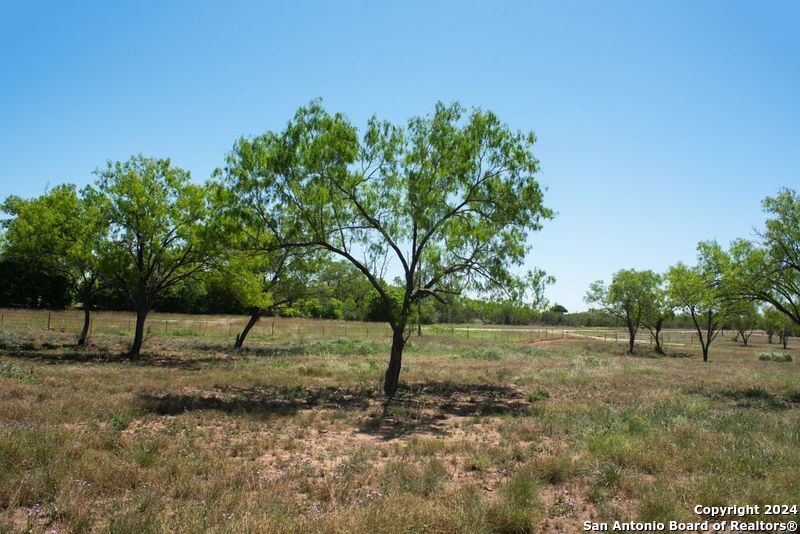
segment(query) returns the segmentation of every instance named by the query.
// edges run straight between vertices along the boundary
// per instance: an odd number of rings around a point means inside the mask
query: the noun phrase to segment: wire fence
[[[560,328],[540,326],[523,326],[435,324],[421,326],[422,335],[504,343],[537,342],[566,339],[589,340],[628,344],[628,334],[624,329],[602,328]],[[362,339],[391,338],[391,328],[387,323],[276,317],[264,317],[249,331],[248,340],[261,341],[304,338],[311,339],[339,338]],[[246,325],[250,317],[243,315],[199,315],[151,313],[146,320],[146,337],[196,337],[234,340]],[[54,310],[0,309],[0,331],[19,332],[53,331],[78,334],[83,326],[84,316],[82,310]],[[100,311],[91,314],[90,334],[132,336],[135,325],[134,312]],[[661,332],[661,343],[672,348],[700,346],[697,331],[672,329]],[[635,339],[639,346],[654,346],[654,339],[648,330],[641,329]],[[752,334],[751,343],[768,343],[765,332],[757,331]],[[735,337],[732,331],[723,331],[718,335],[728,339]],[[412,335],[417,333],[418,325],[412,325]]]

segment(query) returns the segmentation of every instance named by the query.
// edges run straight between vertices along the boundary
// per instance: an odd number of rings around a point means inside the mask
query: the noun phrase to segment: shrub
[[[793,360],[791,355],[787,354],[771,352],[766,352],[759,355],[759,360],[763,361],[786,362],[792,362]]]

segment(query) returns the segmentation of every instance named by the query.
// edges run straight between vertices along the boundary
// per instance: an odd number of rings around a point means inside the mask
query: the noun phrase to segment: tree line
[[[641,327],[651,331],[657,352],[663,352],[660,334],[662,328],[678,312],[689,318],[700,342],[704,361],[708,361],[710,346],[724,328],[736,331],[736,337],[746,346],[755,328],[762,328],[766,333],[770,344],[776,335],[785,349],[790,336],[797,335],[800,327],[800,194],[785,187],[776,196],[764,198],[762,205],[768,216],[765,227],[754,240],[736,239],[725,249],[715,241],[703,241],[697,244],[697,262],[691,266],[679,262],[662,274],[647,270],[624,269],[615,273],[608,285],[599,279],[591,285],[585,296],[585,302],[599,307],[620,320],[629,331],[628,353],[634,353],[636,335]]]

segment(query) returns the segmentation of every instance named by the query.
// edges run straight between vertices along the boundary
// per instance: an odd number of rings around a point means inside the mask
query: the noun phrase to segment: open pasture
[[[781,350],[755,335],[747,349],[722,336],[712,346],[711,361],[703,364],[696,346],[667,346],[668,356],[655,356],[643,341],[639,356],[624,355],[624,346],[600,339],[604,331],[553,331],[537,337],[512,328],[454,327],[428,327],[421,338],[413,335],[406,350],[399,397],[386,406],[380,390],[390,339],[386,326],[289,319],[263,319],[246,350],[234,351],[226,329],[246,319],[153,315],[141,359],[132,362],[121,355],[130,342],[126,314],[99,314],[88,347],[76,349],[68,314],[53,314],[48,331],[41,312],[25,326],[22,312],[5,312],[0,346],[0,531],[71,532],[576,532],[585,520],[703,520],[692,512],[693,505],[800,503],[800,375],[797,349]],[[758,355],[769,350],[792,355],[792,362],[760,361]]]
[[[624,328],[581,328],[554,326],[509,325],[473,324],[444,324],[422,325],[423,336],[456,337],[469,340],[511,343],[552,340],[565,338],[594,340],[612,343],[626,343],[628,334]],[[271,343],[279,340],[348,339],[391,340],[391,329],[387,323],[308,319],[303,318],[263,317],[248,335],[248,344]],[[219,340],[231,339],[231,344],[250,318],[244,315],[194,315],[152,312],[147,318],[146,338],[198,337]],[[43,341],[50,331],[66,334],[71,333],[77,335],[83,324],[83,312],[75,310],[0,309],[0,331],[14,332],[38,335]],[[134,312],[114,311],[93,312],[90,334],[110,334],[122,337],[133,335],[135,320]],[[688,329],[664,329],[661,341],[677,350],[693,346],[699,347],[696,332]],[[637,343],[643,347],[652,347],[652,336],[644,327],[637,333]],[[749,343],[757,345],[767,344],[767,337],[763,332],[755,331]],[[719,337],[720,342],[736,334],[730,331],[723,331]],[[412,330],[416,334],[417,325],[412,325]]]

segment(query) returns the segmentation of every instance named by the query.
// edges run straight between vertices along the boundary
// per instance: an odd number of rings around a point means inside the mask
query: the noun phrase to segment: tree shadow
[[[463,384],[448,382],[425,382],[401,385],[400,395],[388,402],[377,388],[353,388],[326,387],[320,388],[292,387],[252,387],[216,386],[207,391],[194,394],[142,393],[138,395],[138,403],[143,412],[161,415],[177,415],[192,411],[211,410],[261,419],[277,416],[293,416],[304,410],[327,409],[363,413],[356,431],[389,440],[413,433],[444,434],[447,430],[446,420],[453,417],[469,417],[516,416],[530,415],[533,404],[519,391],[509,387],[480,384]]]
[[[196,370],[208,364],[218,364],[225,361],[217,357],[187,357],[175,358],[157,354],[145,353],[136,358],[132,358],[126,353],[107,350],[94,346],[80,347],[74,344],[70,345],[56,345],[48,343],[37,346],[26,343],[13,348],[0,348],[0,355],[7,357],[39,362],[52,365],[82,363],[105,364],[125,363],[133,365],[149,367],[178,368],[186,370]]]
[[[167,393],[159,395],[150,393],[142,393],[138,395],[138,402],[143,411],[159,415],[176,415],[193,411],[214,410],[239,415],[253,416],[257,418],[263,418],[275,415],[295,415],[298,411],[316,408],[328,408],[342,410],[351,410],[366,409],[375,392],[368,389],[353,389],[330,387],[311,389],[300,386],[292,388],[282,387],[258,387],[244,388],[232,386],[215,386],[208,392],[193,394],[179,394]]]
[[[792,395],[786,398],[766,390],[760,387],[748,387],[744,388],[727,388],[722,390],[712,391],[694,391],[711,399],[734,401],[737,408],[764,408],[772,410],[782,410],[790,408],[800,401],[800,397],[796,397]]]

